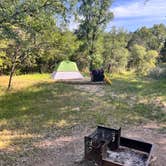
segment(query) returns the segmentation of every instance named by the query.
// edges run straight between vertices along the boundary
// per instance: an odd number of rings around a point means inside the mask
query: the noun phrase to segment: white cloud
[[[146,0],[138,0],[140,1],[130,3],[115,7],[112,10],[114,14],[115,18],[125,18],[142,17],[149,17],[158,16],[165,17],[166,15],[166,0],[149,0],[145,5],[144,1]]]

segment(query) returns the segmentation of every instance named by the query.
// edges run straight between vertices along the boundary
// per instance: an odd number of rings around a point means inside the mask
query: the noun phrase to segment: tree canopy
[[[158,63],[165,62],[166,48],[166,26],[163,24],[155,25],[151,28],[143,27],[133,32],[128,32],[121,28],[112,27],[109,31],[105,31],[106,26],[113,18],[113,14],[110,10],[112,2],[111,0],[28,0],[23,1],[17,0],[1,0],[0,5],[0,74],[9,74],[10,76],[8,88],[10,88],[13,74],[17,74],[33,72],[51,72],[56,64],[63,60],[69,59],[75,61],[80,69],[80,70],[84,71],[101,68],[108,72],[120,72],[126,70],[133,70],[140,74],[147,74]],[[79,23],[77,28],[74,32],[69,30],[67,25],[71,17],[75,15],[76,21]]]
[[[100,33],[104,30],[105,26],[113,17],[113,13],[111,12],[110,11],[110,7],[112,3],[112,1],[110,0],[78,0],[79,4],[78,12],[80,20],[80,23],[79,28],[77,32],[78,37],[84,41],[83,44],[85,45],[84,48],[87,49],[89,58],[90,60],[90,70],[92,70],[93,66],[93,61],[95,60],[96,48],[96,42],[98,38]]]

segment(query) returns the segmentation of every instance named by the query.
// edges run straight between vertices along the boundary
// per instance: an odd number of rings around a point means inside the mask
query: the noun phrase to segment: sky
[[[115,26],[121,28],[123,27],[126,30],[130,32],[131,31],[132,32],[144,26],[148,27],[152,27],[154,24],[158,24],[162,23],[166,25],[166,0],[114,0],[114,1],[110,9],[114,14],[114,18],[107,26],[106,31],[110,31],[112,26]],[[68,28],[71,30],[76,29],[78,26],[78,24],[72,21]],[[146,3],[144,2],[147,1]]]
[[[114,15],[114,20],[109,23],[107,27],[107,31],[109,31],[110,30],[112,26],[121,27],[129,31],[134,31],[137,29],[143,27],[141,26],[151,27],[155,24],[159,24],[162,23],[166,25],[166,0],[147,0],[147,2],[145,3],[146,0],[114,0],[114,1],[110,10],[113,11]]]

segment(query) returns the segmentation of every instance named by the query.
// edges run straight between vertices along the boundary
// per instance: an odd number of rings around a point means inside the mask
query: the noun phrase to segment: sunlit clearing
[[[8,148],[12,150],[14,145],[23,143],[26,139],[39,138],[40,136],[41,135],[37,135],[26,133],[28,134],[24,133],[21,133],[15,132],[8,130],[4,130],[0,132],[0,148],[1,150],[4,149]]]

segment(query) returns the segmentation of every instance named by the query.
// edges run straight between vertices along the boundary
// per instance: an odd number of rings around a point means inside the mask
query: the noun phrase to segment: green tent
[[[57,66],[56,71],[59,72],[70,72],[68,71],[72,72],[75,72],[76,71],[77,73],[78,69],[76,63],[71,61],[64,61],[60,62],[61,63]]]
[[[52,75],[53,79],[56,80],[62,80],[77,79],[83,79],[83,77],[79,71],[77,66],[75,62],[69,61],[63,61],[61,62],[60,62],[58,66],[56,68]]]

